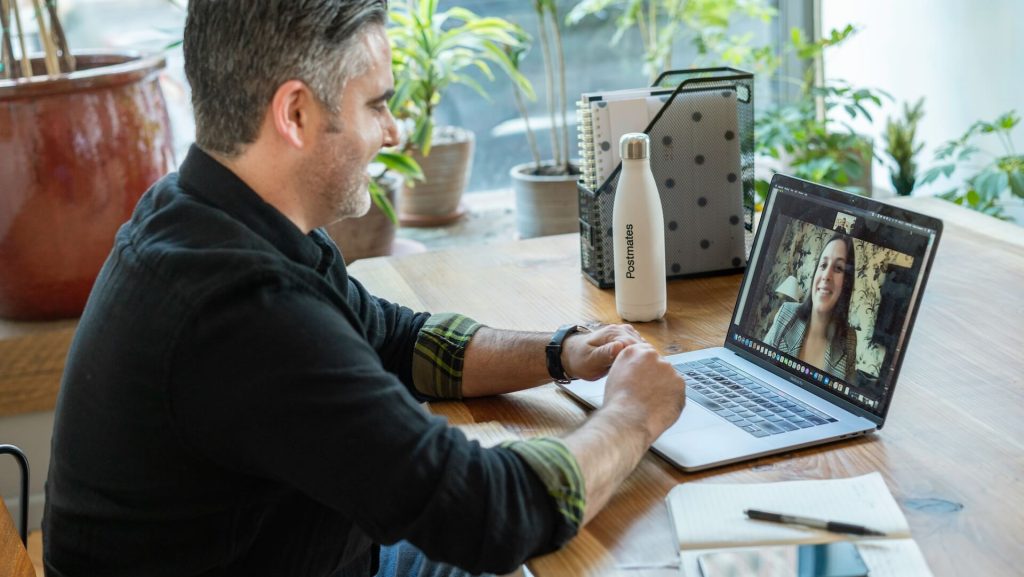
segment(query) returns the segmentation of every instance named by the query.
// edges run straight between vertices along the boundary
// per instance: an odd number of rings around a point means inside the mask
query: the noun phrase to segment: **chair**
[[[27,552],[28,486],[29,471],[27,459],[20,449],[12,445],[0,445],[0,454],[12,454],[18,462],[21,469],[21,495],[20,534],[16,531],[11,518],[2,499],[0,499],[0,575],[16,577],[35,577],[35,570]]]

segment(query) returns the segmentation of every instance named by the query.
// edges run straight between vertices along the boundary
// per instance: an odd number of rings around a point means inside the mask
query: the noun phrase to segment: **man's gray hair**
[[[300,80],[308,86],[316,99],[335,115],[339,112],[341,92],[348,79],[365,71],[369,59],[360,42],[372,24],[385,26],[387,18],[387,0],[189,0],[183,45],[186,74],[192,89],[192,100],[196,123],[196,142],[200,148],[230,157],[237,156],[245,145],[256,140],[266,109],[278,88],[289,80]]]

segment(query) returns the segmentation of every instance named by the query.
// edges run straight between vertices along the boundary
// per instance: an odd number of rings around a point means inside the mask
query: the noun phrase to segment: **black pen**
[[[832,532],[868,536],[886,536],[885,533],[867,528],[863,526],[798,516],[774,513],[751,509],[743,511],[749,518],[783,524],[793,524],[826,530]]]

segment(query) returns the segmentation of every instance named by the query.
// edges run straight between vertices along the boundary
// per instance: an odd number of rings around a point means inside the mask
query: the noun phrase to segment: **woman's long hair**
[[[836,240],[842,241],[846,247],[846,261],[844,269],[844,277],[840,297],[831,313],[831,317],[836,329],[833,341],[845,344],[849,327],[849,312],[854,284],[854,278],[856,273],[855,254],[852,238],[844,234],[837,232],[822,245],[822,250],[815,262],[815,271],[820,262],[821,256],[828,244]],[[798,308],[795,316],[805,321],[809,321],[813,304],[812,299],[814,287],[810,286],[803,301]],[[813,285],[814,274],[811,281]]]

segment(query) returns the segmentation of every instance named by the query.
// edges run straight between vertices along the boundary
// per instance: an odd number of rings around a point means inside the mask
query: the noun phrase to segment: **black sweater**
[[[120,229],[112,251],[97,280],[72,344],[57,405],[44,520],[44,559],[49,576],[329,575],[343,567],[345,575],[370,575],[377,544],[407,539],[434,558],[469,570],[507,572],[530,556],[555,549],[567,531],[544,485],[529,466],[510,449],[484,449],[421,408],[411,384],[412,351],[419,330],[429,317],[374,297],[348,275],[336,247],[321,230],[305,235],[216,160],[193,147],[179,173],[163,178],[142,197],[131,220]]]

